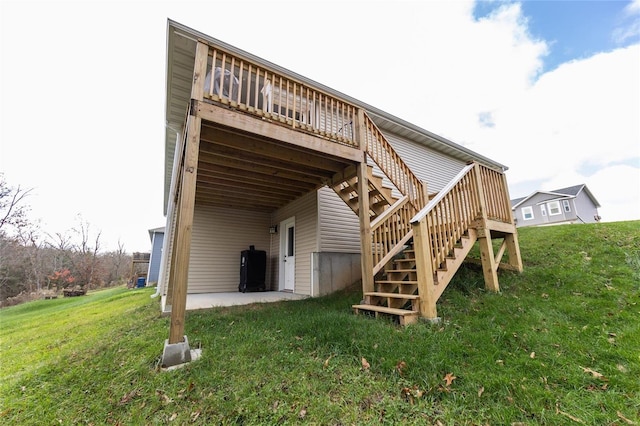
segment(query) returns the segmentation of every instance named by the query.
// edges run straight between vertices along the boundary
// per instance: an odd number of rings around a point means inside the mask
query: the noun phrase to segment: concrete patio
[[[187,294],[186,309],[190,310],[206,309],[210,308],[240,305],[245,305],[255,303],[266,303],[287,300],[299,300],[309,297],[307,296],[289,292],[273,291],[268,291],[264,292],[247,292],[245,293],[239,292],[217,293]]]

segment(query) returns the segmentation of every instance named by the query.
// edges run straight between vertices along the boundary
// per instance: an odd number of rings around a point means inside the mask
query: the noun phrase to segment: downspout
[[[177,162],[175,157],[179,154],[178,145],[181,139],[181,132],[166,123],[166,127],[175,132],[176,132],[176,139],[174,153],[174,158],[171,182],[168,200],[167,217],[165,224],[165,229],[162,247],[162,251],[161,262],[158,280],[155,293],[151,295],[151,298],[155,298],[161,295],[164,285],[166,265],[168,261],[167,257],[169,241],[172,234],[172,228],[174,208],[173,198],[172,194],[176,191],[174,178],[176,172]]]

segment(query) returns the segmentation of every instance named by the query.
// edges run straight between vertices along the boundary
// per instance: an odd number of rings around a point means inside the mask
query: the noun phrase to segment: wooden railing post
[[[188,121],[187,136],[179,195],[176,227],[175,231],[170,278],[173,289],[171,308],[171,320],[168,343],[173,344],[183,342],[186,311],[186,302],[188,286],[188,276],[195,198],[201,124],[201,119],[195,114],[198,113],[191,108],[190,112],[191,116]],[[199,42],[196,49],[196,53],[192,91],[192,101],[202,101],[208,54],[208,45]]]
[[[419,309],[421,317],[433,321],[437,321],[437,317],[436,298],[434,292],[434,272],[432,264],[432,252],[430,239],[429,235],[428,216],[424,216],[419,222],[413,224],[414,245],[416,265],[416,270],[418,286],[418,293],[420,297]]]
[[[499,286],[497,272],[491,237],[491,232],[487,227],[487,213],[486,200],[482,180],[480,165],[476,163],[474,167],[474,171],[476,179],[481,218],[476,222],[480,224],[477,230],[477,234],[480,250],[485,287],[488,291],[499,292]]]

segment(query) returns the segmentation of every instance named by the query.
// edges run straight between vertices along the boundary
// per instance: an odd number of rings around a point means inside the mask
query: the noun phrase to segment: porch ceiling
[[[255,210],[268,212],[273,211],[309,192],[316,190],[329,182],[332,177],[352,164],[347,160],[333,157],[318,151],[310,150],[225,127],[215,123],[203,121],[201,133],[196,192],[196,203],[202,205]]]

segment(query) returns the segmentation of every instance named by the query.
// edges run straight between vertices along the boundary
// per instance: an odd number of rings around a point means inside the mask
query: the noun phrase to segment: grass
[[[436,325],[421,323],[400,329],[389,322],[351,315],[350,306],[362,298],[357,288],[321,298],[189,312],[185,331],[193,347],[202,347],[203,358],[175,371],[161,371],[158,366],[164,340],[168,335],[168,318],[159,316],[158,300],[149,298],[152,290],[109,289],[77,298],[38,301],[0,310],[0,423],[5,424],[298,424],[481,424],[620,425],[640,423],[640,221],[521,229],[519,235],[525,269],[523,273],[500,272],[501,293],[485,293],[481,271],[472,266],[461,269],[437,305],[443,322]]]

